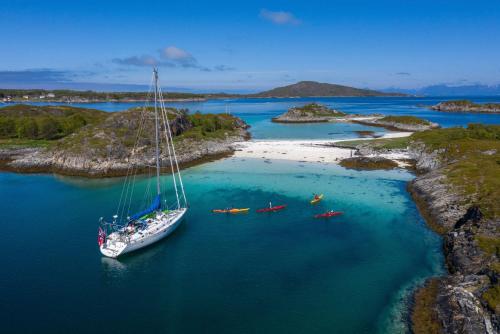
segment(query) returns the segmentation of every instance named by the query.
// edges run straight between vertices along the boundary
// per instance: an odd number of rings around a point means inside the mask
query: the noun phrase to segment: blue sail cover
[[[159,195],[157,195],[154,200],[150,207],[145,210],[135,214],[129,218],[131,219],[129,220],[133,221],[138,219],[142,217],[159,209],[160,209],[161,205],[161,196]]]

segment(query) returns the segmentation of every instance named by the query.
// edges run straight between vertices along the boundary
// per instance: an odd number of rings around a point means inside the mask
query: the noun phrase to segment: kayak
[[[237,213],[248,212],[250,208],[233,208],[231,209],[215,209],[211,211],[214,213]]]
[[[322,200],[323,196],[323,194],[322,194],[317,197],[319,198],[313,198],[310,202],[311,204],[315,204]]]
[[[279,205],[277,206],[270,207],[268,208],[264,208],[256,210],[256,212],[260,213],[265,212],[272,212],[281,210],[287,207],[285,206],[287,205]]]
[[[328,218],[341,215],[344,213],[342,212],[330,211],[322,214],[318,214],[313,217],[315,218]]]

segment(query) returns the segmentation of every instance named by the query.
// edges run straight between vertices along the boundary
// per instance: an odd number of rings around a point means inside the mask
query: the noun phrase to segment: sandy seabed
[[[356,150],[345,148],[336,147],[332,145],[343,141],[360,140],[372,140],[375,138],[350,138],[352,139],[330,140],[253,140],[245,142],[237,142],[234,146],[236,150],[234,156],[242,158],[254,158],[272,160],[284,160],[310,162],[333,163],[338,163],[343,159],[354,156]],[[397,138],[410,136],[412,132],[390,132],[379,138]],[[383,157],[395,160],[410,158],[405,154],[401,153],[397,154],[382,154]]]

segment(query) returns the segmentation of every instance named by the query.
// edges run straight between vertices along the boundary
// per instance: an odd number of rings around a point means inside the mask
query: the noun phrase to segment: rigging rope
[[[180,171],[176,154],[174,144],[173,146],[173,141],[172,134],[168,120],[167,116],[167,131],[168,137],[172,146],[173,155],[178,176],[184,201],[185,206],[187,206],[187,201],[183,184],[182,177]],[[168,116],[168,115],[164,105],[163,98],[163,94],[161,90],[161,88],[159,88],[160,94],[160,103],[162,107],[163,112]],[[177,192],[177,187],[176,189],[176,194]]]

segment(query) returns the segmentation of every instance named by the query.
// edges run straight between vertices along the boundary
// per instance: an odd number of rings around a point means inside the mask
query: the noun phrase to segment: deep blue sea
[[[440,238],[427,228],[406,190],[406,183],[415,176],[405,171],[353,171],[327,164],[228,158],[187,169],[183,172],[190,209],[184,222],[172,236],[146,249],[117,260],[100,257],[96,241],[99,216],[109,217],[115,213],[123,178],[93,180],[44,174],[0,173],[0,251],[2,255],[2,269],[0,277],[0,315],[3,333],[133,333],[137,332],[194,333],[407,333],[407,310],[411,291],[427,277],[444,273]],[[470,122],[500,123],[500,116],[438,113],[427,110],[419,105],[431,105],[442,99],[418,98],[331,98],[317,99],[212,100],[199,103],[179,103],[171,105],[207,112],[230,112],[243,118],[252,125],[253,138],[341,138],[356,137],[355,131],[364,127],[346,124],[288,125],[271,123],[269,119],[291,106],[318,101],[347,112],[418,115],[446,126],[464,125]],[[212,214],[210,209],[228,206],[253,208],[248,214],[226,216]],[[254,210],[268,205],[270,200],[275,204],[289,204],[285,211],[258,215]],[[139,204],[151,179],[143,175],[138,180],[134,194]],[[312,215],[331,209],[343,211],[344,215],[327,221],[314,219]],[[134,105],[105,103],[84,106],[111,111],[122,110]],[[308,202],[314,192],[326,194],[324,201],[314,208]]]

